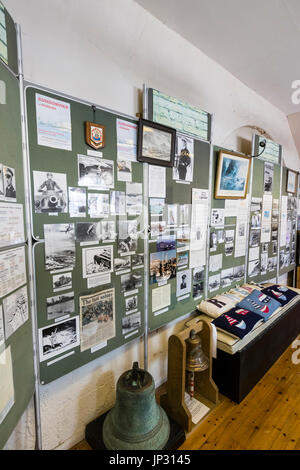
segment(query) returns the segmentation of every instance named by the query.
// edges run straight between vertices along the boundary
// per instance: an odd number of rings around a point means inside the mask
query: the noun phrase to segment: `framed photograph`
[[[176,141],[176,130],[166,126],[146,120],[140,119],[139,123],[138,138],[138,161],[146,162],[152,164],[168,167],[173,167],[174,165]]]
[[[290,193],[296,194],[297,190],[297,172],[291,170],[287,170],[287,184],[286,191]]]
[[[215,187],[215,199],[245,199],[247,194],[247,190],[251,163],[251,159],[248,157],[225,151],[220,151],[219,154],[216,178]]]

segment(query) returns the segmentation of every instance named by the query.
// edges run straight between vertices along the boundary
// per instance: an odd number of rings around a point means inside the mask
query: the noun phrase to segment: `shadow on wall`
[[[272,140],[272,136],[263,129],[256,126],[249,125],[247,126],[243,126],[234,130],[231,134],[227,136],[222,143],[222,147],[235,151],[243,153],[247,155],[252,155],[252,138],[254,133],[261,135],[268,139]]]

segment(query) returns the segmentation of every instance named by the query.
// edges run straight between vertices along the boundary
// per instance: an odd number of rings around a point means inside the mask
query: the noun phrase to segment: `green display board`
[[[226,203],[226,199],[215,199],[215,186],[218,160],[220,151],[230,151],[223,148],[214,146],[212,157],[212,179],[211,202],[211,211],[212,215],[210,221],[211,225],[210,229],[209,252],[208,287],[208,298],[226,291],[238,284],[243,284],[245,280],[245,254],[242,256],[235,256],[235,247],[237,240],[237,216],[232,215],[235,209],[239,207],[240,201],[246,207],[245,200],[233,200],[234,207],[233,211],[229,211],[225,212]],[[214,227],[213,218],[213,213],[214,209],[223,211],[224,219],[224,224],[219,226]],[[217,255],[221,261],[221,265],[219,270],[215,270],[211,267],[214,266],[213,260]],[[249,183],[248,185],[248,195],[249,193]]]
[[[104,211],[107,206],[105,200],[107,196],[112,200],[112,193],[118,191],[128,195],[126,201],[131,204],[131,195],[126,193],[128,183],[119,179],[118,165],[117,120],[120,119],[135,125],[135,120],[123,117],[82,102],[49,92],[45,90],[28,86],[26,90],[31,183],[32,191],[32,217],[33,237],[40,241],[34,247],[37,313],[40,342],[40,378],[42,384],[48,383],[93,360],[141,336],[144,330],[144,294],[143,281],[144,273],[143,264],[144,241],[142,237],[143,225],[143,211],[138,215],[131,215],[125,211],[123,215],[114,215],[110,208],[106,218],[90,214],[88,199],[104,195],[101,206]],[[61,107],[70,106],[71,137],[69,150],[38,144],[41,133],[37,133],[37,100],[40,96],[46,105],[51,107],[54,102]],[[60,211],[59,206],[51,212],[49,207],[43,212],[38,190],[50,171],[65,194],[66,187],[85,189],[84,202],[86,209],[86,218],[79,213],[70,217],[71,203]],[[67,251],[73,251],[75,231],[75,266],[60,272],[58,264],[52,266],[46,265],[46,254],[49,238],[45,237],[44,225],[54,227],[59,246],[68,246]],[[88,163],[84,170],[97,179],[99,174],[109,175],[104,168],[113,165],[114,171],[111,188],[107,190],[88,189],[88,186],[79,186],[79,160]],[[106,134],[105,145],[100,151],[95,151],[85,143],[85,122],[93,122],[104,126]],[[124,227],[126,221],[136,221],[138,234],[137,245],[131,251],[120,254],[119,235],[120,226]],[[115,307],[113,314],[107,317],[104,297],[91,299],[94,307],[84,307],[82,318],[80,316],[80,298],[107,291],[114,291]],[[127,166],[131,167],[131,182],[138,185],[142,196],[143,186],[143,164],[133,161]],[[115,234],[108,243],[98,236],[107,222],[115,223]],[[111,252],[114,260],[124,264],[124,269],[117,272],[111,261]],[[103,268],[104,278],[98,279],[94,274],[101,274]],[[70,276],[65,273],[71,273],[72,281],[67,283],[65,278]],[[70,336],[64,343],[61,334]],[[95,163],[95,158],[102,165],[100,170]],[[81,231],[92,226],[90,233]],[[60,290],[66,281],[67,289]],[[113,309],[109,306],[107,312],[112,313]],[[109,293],[107,302],[112,302]],[[110,274],[109,267],[113,270]]]
[[[10,68],[12,72],[16,75],[18,74],[18,61],[17,44],[15,23],[1,1],[0,2],[0,59]]]
[[[211,147],[209,143],[211,130],[211,116],[205,112],[151,88],[146,92],[147,110],[145,118],[176,128],[178,140],[178,156],[181,136],[187,138],[194,156],[193,163],[193,175],[190,182],[180,180],[172,168],[166,168],[166,191],[163,204],[164,210],[162,216],[155,216],[151,211],[151,197],[149,201],[149,224],[151,229],[158,220],[162,223],[166,229],[162,236],[163,242],[173,238],[172,249],[165,250],[159,246],[160,238],[150,233],[149,246],[149,271],[150,276],[148,308],[148,327],[152,331],[172,321],[190,313],[194,312],[201,299],[205,297],[206,287],[206,266],[197,266],[190,269],[192,252],[188,250],[191,225],[192,205],[192,189],[202,189],[208,192],[207,199],[209,205],[210,167],[210,157]],[[162,264],[176,264],[176,270],[173,266],[170,280],[159,281],[168,275],[160,275],[156,267],[162,260]],[[186,204],[189,209],[189,221],[186,227],[182,228],[180,217],[180,212]],[[174,225],[170,224],[170,213],[174,208],[177,215],[177,220]],[[201,270],[199,276],[201,288],[197,292],[196,285],[196,273]],[[180,287],[190,283],[190,288],[188,294],[180,295],[185,290]],[[159,297],[162,295],[161,308],[157,309]],[[204,229],[207,233],[208,224],[206,219]],[[184,238],[185,230],[187,243],[184,248]],[[196,139],[200,137],[204,140]]]
[[[281,202],[281,211],[282,239],[280,239],[279,258],[279,276],[294,270],[296,267],[296,257],[297,235],[297,193],[289,193],[287,190],[288,172],[288,168],[284,167],[282,169]],[[298,181],[296,181],[296,187],[298,190]],[[284,207],[286,208],[286,213],[284,208]]]
[[[277,278],[280,210],[281,153],[282,154],[281,146],[267,139],[267,146],[265,152],[258,158],[253,158],[253,166],[249,229],[249,241],[248,258],[247,281],[258,283]],[[254,155],[258,155],[261,151],[259,144],[262,138],[255,134],[253,148],[252,150]],[[263,229],[264,221],[268,222],[269,217],[269,228]]]
[[[1,190],[7,198],[0,197],[1,224],[7,223],[7,236],[4,240],[3,225],[1,232],[1,246],[0,250],[1,268],[1,291],[0,304],[3,308],[4,324],[4,342],[0,341],[0,353],[3,359],[4,350],[11,356],[12,385],[12,395],[6,388],[10,382],[11,375],[1,375],[0,382],[6,377],[0,386],[1,405],[6,407],[7,414],[0,409],[1,420],[0,425],[0,448],[3,447],[21,417],[34,393],[34,379],[32,329],[28,286],[29,276],[27,262],[28,255],[24,230],[25,222],[23,209],[23,229],[22,225],[22,211],[25,203],[22,149],[21,121],[19,83],[15,77],[1,61],[0,66],[0,84],[1,88],[0,111],[0,155],[1,171],[0,178]],[[22,208],[17,223],[20,231],[20,235],[13,234],[13,223],[12,214],[16,214],[17,207]],[[0,374],[7,374],[6,364],[2,362],[0,366]],[[13,396],[12,401],[3,403],[3,396]],[[9,276],[7,270],[10,262],[11,268],[11,273]],[[13,175],[10,179],[5,178],[9,173]],[[20,277],[15,274],[18,269]],[[25,267],[21,269],[25,261]]]

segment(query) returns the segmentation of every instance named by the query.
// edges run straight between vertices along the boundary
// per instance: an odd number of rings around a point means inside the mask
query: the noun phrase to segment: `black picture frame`
[[[176,137],[176,130],[158,123],[143,119],[140,119],[138,129],[138,150],[137,154],[138,161],[166,167],[173,167],[175,159]],[[157,130],[157,153],[158,157],[150,156],[145,147],[145,132],[147,128],[151,129],[154,134]],[[163,133],[165,133],[166,143],[170,150],[163,153],[169,153],[169,159],[159,158],[159,156],[162,152],[161,148],[160,146],[163,140]],[[152,143],[151,141],[152,146],[151,153],[156,153],[155,148],[155,136]],[[148,135],[150,135],[150,131],[148,131]]]

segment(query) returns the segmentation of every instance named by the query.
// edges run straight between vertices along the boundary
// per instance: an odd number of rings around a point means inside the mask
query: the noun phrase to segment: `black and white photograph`
[[[109,214],[110,205],[109,202],[109,195],[105,193],[88,193],[88,212],[90,217],[93,218],[108,218]]]
[[[39,339],[40,361],[42,362],[76,347],[80,345],[79,322],[79,316],[74,317],[74,318],[55,323],[56,324],[39,329]]]
[[[119,191],[111,191],[110,196],[110,212],[112,216],[126,215],[126,199],[125,192]]]
[[[127,293],[131,291],[135,290],[141,287],[142,287],[142,277],[143,277],[142,273],[136,273],[138,272],[134,273],[133,273],[121,275],[121,292]]]
[[[137,240],[138,236],[137,231],[137,220],[136,219],[132,220],[119,220],[118,227],[119,232],[118,235],[118,250],[119,254],[126,254],[135,252],[137,248]]]
[[[234,279],[234,277],[233,268],[229,268],[221,271],[221,287],[224,288],[229,286],[233,283]]]
[[[272,230],[271,237],[272,241],[276,241],[277,243],[278,235],[278,228],[277,226],[274,230],[274,228],[272,225]]]
[[[174,165],[176,138],[176,130],[172,128],[156,123],[142,119],[139,120],[138,142],[138,161],[146,162],[151,164],[169,167],[173,167]]]
[[[69,315],[75,312],[74,292],[70,292],[59,295],[47,298],[46,302],[47,312],[47,320],[51,320],[65,315]]]
[[[223,227],[224,225],[225,209],[212,209],[211,212],[211,226],[214,227]]]
[[[174,205],[167,205],[167,224],[172,227],[177,225],[178,213],[178,208],[177,204],[172,204]]]
[[[179,298],[183,296],[188,295],[191,293],[192,277],[191,271],[192,270],[188,269],[184,271],[180,271],[180,273],[177,273],[176,286],[176,297]]]
[[[123,160],[118,160],[117,165],[117,177],[118,181],[129,182],[133,181],[132,180],[132,166],[131,161]]]
[[[225,255],[226,256],[232,256],[234,251],[234,243],[225,243],[225,249],[224,247]]]
[[[176,277],[176,264],[177,266],[176,250],[166,250],[168,251],[152,253],[150,255],[150,284],[157,283],[164,281],[168,281],[168,280]]]
[[[35,213],[68,213],[67,184],[67,179],[66,174],[58,173],[35,171],[33,172],[34,188],[34,201]]]
[[[277,266],[277,258],[275,255],[274,257],[270,257],[268,260],[268,270],[269,272],[274,271],[276,270]]]
[[[130,215],[139,215],[142,213],[143,207],[143,199],[142,184],[140,183],[126,183],[126,210],[129,216]]]
[[[264,192],[267,193],[272,193],[273,184],[274,166],[273,164],[266,162],[264,164]]]
[[[122,334],[125,335],[134,331],[140,328],[141,324],[141,314],[142,313],[138,312],[122,318]]]
[[[189,251],[185,251],[183,252],[177,253],[177,269],[184,268],[182,267],[187,267],[189,263]]]
[[[261,214],[260,212],[256,212],[251,215],[251,221],[250,225],[251,229],[260,229],[261,227]]]
[[[215,274],[217,275],[210,276],[208,282],[208,288],[209,292],[213,292],[219,289],[220,288],[221,276],[220,274]]]
[[[215,231],[211,231],[210,236],[210,250],[211,252],[216,251],[217,247],[217,233]]]
[[[263,275],[267,274],[268,268],[268,253],[266,252],[262,253],[261,254],[261,261],[260,274]]]
[[[202,297],[204,292],[204,265],[200,267],[194,268],[193,273],[193,299],[198,299]]]
[[[7,297],[3,299],[3,308],[5,327],[5,336],[6,340],[20,327],[28,320],[28,303],[27,288],[26,286],[19,289],[12,294]]]
[[[250,230],[250,232],[249,243],[250,247],[254,247],[259,245],[260,244],[260,240],[261,236],[260,230]]]
[[[278,247],[277,240],[273,241],[272,242],[272,254],[275,255],[277,254]]]
[[[3,178],[4,200],[11,202],[16,202],[17,198],[16,193],[16,176],[15,169],[10,167],[6,166],[3,165],[2,169],[3,177]]]
[[[225,243],[232,243],[234,242],[235,232],[234,230],[226,230],[225,233]]]
[[[177,133],[176,138],[176,147],[175,160],[173,170],[173,180],[177,180],[181,181],[192,182],[193,180],[194,156],[194,140],[181,134]]]
[[[100,222],[77,222],[75,225],[75,234],[76,242],[87,244],[95,244],[99,242],[100,238]]]
[[[64,270],[73,269],[76,261],[75,248],[75,228],[74,224],[44,224],[45,250],[45,270]]]
[[[70,217],[86,217],[86,205],[87,207],[86,198],[86,188],[70,187],[68,188],[69,202],[69,211]]]
[[[132,268],[134,269],[143,268],[144,266],[144,254],[142,253],[132,254]]]
[[[78,155],[78,185],[98,190],[107,190],[114,187],[114,161],[108,160],[102,158],[82,155]]]
[[[0,200],[3,200],[4,198],[4,188],[3,171],[3,165],[4,164],[0,163]]]
[[[81,351],[85,351],[105,342],[114,337],[116,329],[115,326],[115,289],[112,288],[89,295],[79,297],[81,342],[80,347]]]
[[[245,265],[241,265],[233,268],[233,278],[235,282],[237,282],[243,280],[245,275]]]
[[[267,243],[262,243],[261,245],[261,249],[262,253],[267,253],[268,251],[269,244]]]
[[[124,256],[120,258],[114,258],[114,270],[116,274],[121,273],[130,269],[131,269],[131,257],[129,256]]]
[[[66,273],[55,275],[53,275],[52,280],[53,293],[54,292],[58,292],[62,291],[69,290],[72,288],[72,272],[68,272]]]
[[[87,278],[95,276],[99,274],[105,274],[112,273],[114,265],[113,260],[113,245],[109,245],[105,246],[101,246],[82,249],[82,258],[83,278]]]
[[[249,277],[253,277],[257,276],[261,274],[260,270],[261,270],[260,266],[260,262],[257,258],[257,260],[249,261],[248,266],[248,275]]]
[[[128,298],[125,298],[125,309],[126,315],[128,315],[137,311],[138,307],[138,296],[136,295]]]
[[[279,255],[279,268],[282,269],[284,267],[285,263],[285,252],[284,250],[280,250]]]
[[[116,225],[115,221],[102,221],[101,224],[101,242],[103,243],[114,242],[116,239]]]

